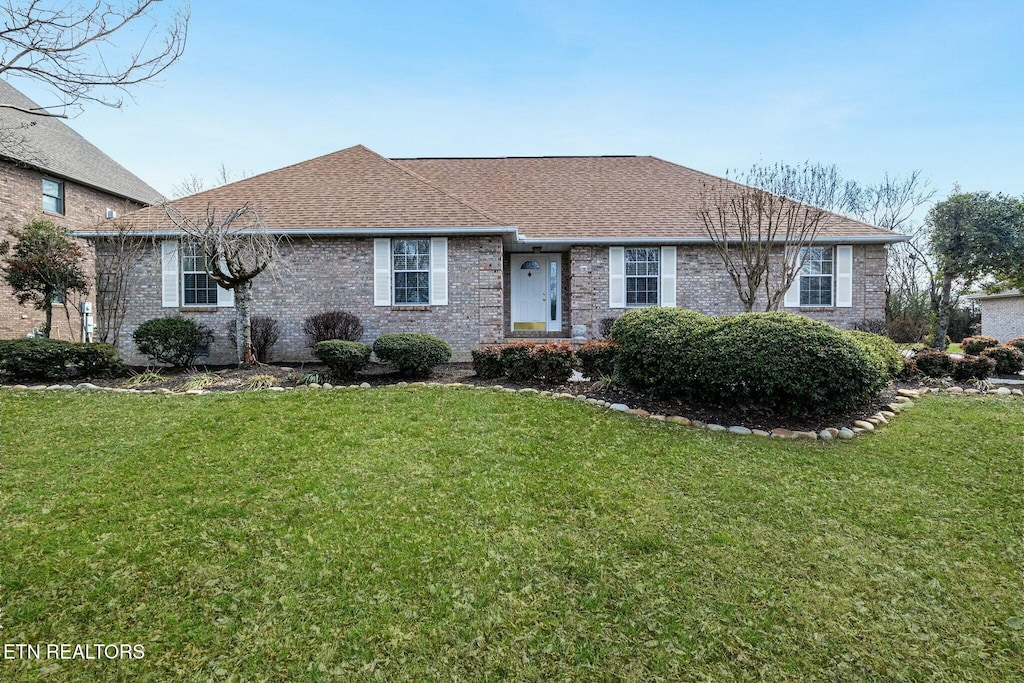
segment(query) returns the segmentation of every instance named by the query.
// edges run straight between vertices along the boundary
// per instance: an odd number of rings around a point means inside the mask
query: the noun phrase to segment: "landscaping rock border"
[[[677,415],[652,414],[645,410],[582,395],[529,388],[515,388],[498,385],[478,385],[458,382],[448,383],[417,381],[412,383],[400,382],[389,386],[400,388],[435,387],[458,388],[536,395],[556,399],[571,400],[643,419],[741,436],[750,436],[817,441],[849,440],[882,427],[915,405],[914,401],[928,394],[947,394],[951,396],[984,396],[988,395],[1024,398],[1024,390],[1002,386],[964,389],[960,387],[924,387],[920,389],[898,389],[896,398],[882,410],[862,420],[853,420],[850,426],[824,428],[819,431],[797,431],[784,428],[776,428],[769,431],[737,425],[727,426],[716,424],[708,424]],[[98,386],[87,381],[76,385],[65,384],[43,385],[0,385],[0,390],[21,391],[97,391],[132,394],[201,395],[269,391],[273,392],[311,390],[369,390],[373,387],[368,383],[341,385],[311,383],[292,387],[275,386],[266,388],[210,391],[205,389],[194,389],[178,392],[165,388],[147,389]]]

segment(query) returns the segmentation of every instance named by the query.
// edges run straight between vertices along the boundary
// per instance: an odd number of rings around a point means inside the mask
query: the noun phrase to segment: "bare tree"
[[[257,362],[252,344],[251,323],[252,280],[273,265],[279,254],[279,246],[284,236],[271,233],[263,223],[256,208],[248,204],[222,213],[209,204],[203,216],[188,216],[170,204],[165,205],[166,213],[175,226],[185,234],[185,238],[194,242],[205,256],[207,273],[221,287],[233,290],[236,315],[236,340],[238,365],[252,365]]]
[[[185,178],[179,183],[172,186],[172,193],[175,198],[184,197],[250,177],[252,173],[248,171],[242,171],[239,175],[233,172],[222,162],[219,166],[212,182],[207,182],[203,177],[193,174]]]
[[[112,222],[113,233],[95,240],[97,309],[96,314],[96,338],[100,341],[118,345],[120,337],[120,330],[126,314],[132,274],[144,257],[146,248],[151,239],[138,235],[130,218],[116,218]]]
[[[776,164],[769,166],[756,165],[735,179],[715,179],[702,182],[698,212],[706,232],[722,260],[746,311],[752,311],[760,300],[767,311],[777,310],[786,292],[792,285],[803,266],[804,248],[813,243],[832,216],[830,212],[843,210],[853,204],[855,187],[841,179],[836,167],[806,163],[799,166]]]
[[[82,102],[92,102],[116,108],[122,107],[123,99],[111,90],[128,92],[128,88],[156,77],[179,59],[184,52],[190,15],[188,4],[172,11],[169,17],[160,18],[158,10],[163,0],[125,0],[121,2],[104,0],[82,3],[69,0],[55,3],[38,0],[0,0],[0,76],[28,78],[41,82],[61,98],[59,105],[36,108],[25,108],[9,102],[0,102],[0,108],[14,109],[31,115],[64,117],[81,109]],[[132,37],[133,32],[137,36],[136,47],[126,50],[119,48],[119,39]]]

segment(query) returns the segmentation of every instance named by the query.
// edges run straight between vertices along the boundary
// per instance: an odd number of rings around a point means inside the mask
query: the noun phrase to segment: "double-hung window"
[[[430,303],[430,239],[393,239],[392,245],[393,303],[397,305],[425,305]]]
[[[833,248],[823,246],[803,247],[800,254],[803,265],[799,277],[799,306],[832,306],[834,299],[835,261]]]
[[[185,306],[218,306],[218,286],[209,275],[207,267],[208,262],[205,254],[196,242],[184,241],[181,246],[182,281],[183,291],[183,302]]]
[[[659,298],[660,248],[625,248],[625,302],[627,307],[658,306]]]
[[[44,178],[42,180],[42,206],[44,211],[64,215],[64,183]]]

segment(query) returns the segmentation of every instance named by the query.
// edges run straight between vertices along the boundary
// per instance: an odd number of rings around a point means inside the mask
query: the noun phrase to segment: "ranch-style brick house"
[[[0,241],[10,241],[9,232],[37,217],[46,218],[60,226],[81,230],[93,226],[112,215],[163,202],[161,194],[106,155],[58,118],[34,115],[26,112],[39,109],[39,105],[0,78],[0,103],[19,108],[0,107]],[[0,338],[24,337],[43,326],[44,314],[28,304],[21,306],[6,283],[0,282]],[[51,337],[78,340],[82,334],[77,301],[69,301],[67,316],[61,306],[55,307]],[[87,300],[94,303],[94,291]]]
[[[278,318],[283,332],[274,350],[274,360],[297,361],[311,358],[301,324],[307,316],[330,309],[348,310],[362,318],[367,343],[385,332],[412,331],[437,335],[452,344],[455,360],[465,360],[478,345],[525,338],[594,339],[602,321],[641,305],[679,306],[717,315],[742,311],[735,289],[696,212],[701,181],[719,179],[649,156],[388,159],[360,145],[170,202],[179,212],[200,217],[211,207],[225,213],[247,203],[256,207],[268,229],[289,236],[275,270],[253,281],[254,313]],[[145,319],[181,314],[203,322],[215,330],[208,363],[230,363],[235,355],[225,335],[233,316],[231,291],[220,290],[206,275],[204,262],[178,234],[164,207],[152,206],[129,215],[136,231],[154,239],[131,283],[121,351],[129,361],[144,363],[131,346],[131,331]],[[883,315],[886,245],[904,238],[891,232],[832,215],[811,250],[803,276],[786,297],[784,308],[842,327]],[[81,237],[102,238],[103,225],[79,233]]]

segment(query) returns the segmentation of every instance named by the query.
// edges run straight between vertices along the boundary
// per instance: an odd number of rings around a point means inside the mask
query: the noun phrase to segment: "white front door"
[[[561,254],[511,254],[511,331],[561,331],[561,276],[560,272]]]

